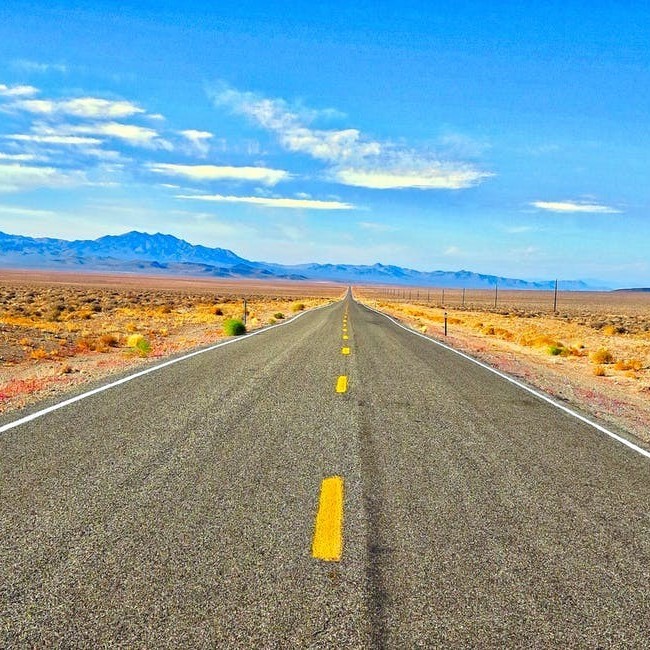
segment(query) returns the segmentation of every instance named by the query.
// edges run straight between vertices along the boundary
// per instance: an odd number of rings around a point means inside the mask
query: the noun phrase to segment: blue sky
[[[638,2],[297,2],[20,2],[5,0],[0,7],[0,231],[37,236],[89,238],[133,230],[170,233],[196,243],[229,248],[249,259],[291,263],[306,261],[397,264],[423,270],[468,270],[531,279],[600,279],[616,286],[650,285],[650,5]]]

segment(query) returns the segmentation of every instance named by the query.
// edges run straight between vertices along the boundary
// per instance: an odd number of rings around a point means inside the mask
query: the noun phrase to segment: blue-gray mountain
[[[465,271],[452,272],[442,271],[424,272],[392,265],[303,264],[291,266],[247,260],[226,249],[197,246],[170,235],[141,233],[134,231],[122,235],[102,237],[98,239],[69,241],[60,239],[25,237],[0,233],[0,268],[161,274],[206,277],[229,277],[334,281],[348,283],[374,283],[397,285],[441,287],[492,288],[496,285],[505,289],[553,289],[553,281],[532,282]],[[587,290],[596,288],[582,281],[561,281],[559,287],[564,290]]]

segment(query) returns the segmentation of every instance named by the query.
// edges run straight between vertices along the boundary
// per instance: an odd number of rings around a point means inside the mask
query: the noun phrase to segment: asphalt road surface
[[[49,413],[0,433],[0,648],[445,648],[648,647],[650,643],[650,459],[469,361],[405,330],[348,298],[278,327],[163,368]],[[320,559],[319,553],[337,555],[338,559]]]

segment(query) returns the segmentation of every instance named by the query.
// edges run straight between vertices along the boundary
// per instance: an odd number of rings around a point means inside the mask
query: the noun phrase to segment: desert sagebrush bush
[[[640,360],[636,359],[618,360],[614,365],[614,369],[621,371],[638,371],[643,368],[643,364]]]
[[[232,318],[224,320],[223,325],[223,329],[224,333],[228,336],[237,336],[246,333],[246,327],[240,319],[235,319]]]
[[[301,311],[305,309],[305,304],[301,302],[297,302],[292,304],[291,308],[293,312],[297,312]]]
[[[592,352],[589,356],[590,360],[595,364],[608,364],[613,362],[614,360],[613,356],[610,351],[606,348],[600,348]]]

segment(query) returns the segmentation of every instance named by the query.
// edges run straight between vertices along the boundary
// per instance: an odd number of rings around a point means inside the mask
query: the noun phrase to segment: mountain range
[[[95,240],[69,240],[46,238],[36,238],[0,233],[0,268],[126,273],[160,274],[202,277],[332,281],[346,283],[484,289],[499,287],[505,289],[553,290],[554,281],[535,282],[475,273],[468,271],[438,271],[426,272],[390,265],[316,264],[285,265],[247,260],[226,249],[194,245],[168,234],[150,234],[133,231],[121,235],[101,237]],[[559,288],[563,290],[588,290],[597,288],[583,281],[560,281]]]

